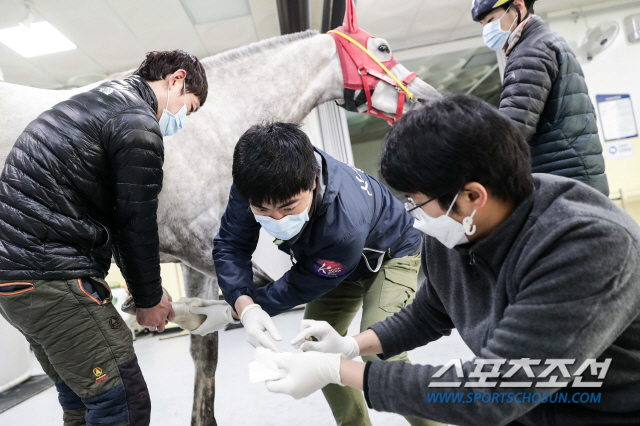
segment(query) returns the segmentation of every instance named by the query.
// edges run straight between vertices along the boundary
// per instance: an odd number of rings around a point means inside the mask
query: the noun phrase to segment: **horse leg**
[[[190,335],[191,341],[190,353],[194,362],[195,370],[194,398],[192,412],[192,426],[217,426],[214,414],[215,379],[218,357],[218,331],[204,336]],[[206,275],[192,268],[181,264],[186,293],[188,297],[197,297],[205,299],[218,299],[218,292],[217,277]],[[270,277],[254,263],[253,267],[254,283],[257,287],[262,287],[271,281]]]
[[[190,352],[194,362],[195,370],[194,398],[193,402],[191,426],[217,426],[214,411],[215,383],[215,375],[218,358],[218,331],[204,336],[190,335],[191,343]],[[218,299],[218,291],[217,278],[203,274],[197,270],[181,264],[186,294],[190,297],[197,297],[205,299]]]

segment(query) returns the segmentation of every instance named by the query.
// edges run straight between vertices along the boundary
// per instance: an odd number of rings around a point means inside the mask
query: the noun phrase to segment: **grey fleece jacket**
[[[640,227],[625,213],[599,192],[579,182],[550,175],[534,174],[535,190],[498,229],[483,241],[449,250],[432,237],[425,237],[422,262],[427,278],[412,304],[393,316],[371,327],[381,341],[385,358],[433,342],[455,327],[478,359],[518,360],[523,358],[542,359],[541,365],[532,368],[536,378],[528,378],[523,368],[510,378],[503,377],[513,367],[507,362],[501,366],[497,387],[428,387],[431,382],[473,382],[474,362],[463,363],[464,378],[460,379],[452,367],[440,378],[433,377],[441,366],[378,362],[369,364],[365,373],[365,394],[371,408],[460,425],[503,425],[516,420],[522,425],[587,425],[640,424],[640,261],[639,257]],[[567,366],[571,377],[566,379],[557,369],[550,374],[558,376],[558,382],[568,383],[587,358],[601,360],[612,359],[601,388],[554,387],[507,388],[508,382],[539,382],[551,380],[537,377],[550,366],[544,363],[549,359],[576,359],[575,364]],[[601,392],[600,403],[484,403],[472,394],[529,393],[552,393],[557,391],[571,395],[575,392]],[[430,395],[441,392],[461,393],[464,403],[428,402]],[[583,381],[598,381],[587,369]]]

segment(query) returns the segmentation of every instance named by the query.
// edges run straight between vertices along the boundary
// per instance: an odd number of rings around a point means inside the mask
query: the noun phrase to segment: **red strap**
[[[399,87],[398,86],[397,82],[388,76],[388,75],[369,68],[366,69],[366,70],[368,74],[379,79],[380,80],[384,81],[388,84],[395,87]]]
[[[394,118],[391,117],[379,112],[375,108],[371,108],[368,114],[378,118],[381,118],[388,122],[389,125],[393,126],[395,122]]]
[[[406,100],[406,94],[403,90],[399,92],[399,97],[398,101],[396,114],[395,121],[399,120],[403,113],[404,107]],[[419,75],[415,72],[411,72],[403,81],[403,85],[407,86]]]
[[[418,75],[416,72],[412,72],[403,80],[403,84],[406,86],[410,84]]]
[[[395,119],[396,122],[402,116],[404,108],[406,96],[406,94],[404,91],[400,91],[399,94]]]
[[[348,57],[353,63],[359,75],[359,78],[362,82],[362,89],[365,93],[368,108],[367,113],[372,116],[383,119],[393,126],[398,118],[399,119],[403,112],[407,94],[403,91],[399,91],[398,106],[395,119],[382,113],[374,108],[371,97],[371,88],[368,79],[369,75],[390,85],[398,89],[399,85],[387,75],[372,69],[366,67],[360,55],[348,41],[341,37],[331,34],[334,39],[344,50],[345,55],[340,55],[341,62],[345,83],[345,87],[357,90],[360,88],[352,87],[347,81],[351,71],[346,65],[344,56]],[[418,76],[415,72],[408,75],[402,83],[407,85]],[[339,53],[342,53],[339,48]]]

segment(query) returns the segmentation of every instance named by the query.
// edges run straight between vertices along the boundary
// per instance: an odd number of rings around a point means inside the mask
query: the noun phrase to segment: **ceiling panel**
[[[198,25],[250,15],[250,9],[248,0],[180,0],[183,6],[193,24]]]
[[[0,44],[0,63],[7,81],[40,87],[60,87],[79,74],[111,74],[138,66],[147,51],[180,48],[203,57],[263,39],[280,35],[276,0],[248,0],[252,15],[201,25],[193,25],[180,0],[32,0],[36,21],[47,20],[78,46],[78,50],[25,59]],[[378,37],[386,38],[394,50],[415,46],[431,46],[427,48],[410,49],[398,54],[408,58],[450,51],[458,51],[482,44],[480,25],[472,21],[470,14],[470,0],[357,0],[357,12],[361,27]],[[625,0],[538,0],[535,12],[544,15],[550,12],[565,11],[593,5],[608,6]],[[0,0],[0,28],[16,26],[27,14],[20,0]],[[444,62],[438,66],[434,63],[446,58],[437,56],[417,64],[435,80],[447,82],[450,78]],[[323,0],[310,0],[313,26],[320,27]],[[470,37],[475,37],[474,43],[467,43]]]
[[[258,38],[253,24],[253,20],[251,16],[246,16],[197,26],[196,29],[207,49],[211,54],[215,54],[258,41]]]
[[[63,81],[59,81],[50,74],[43,71],[31,63],[28,59],[24,58],[4,45],[0,43],[0,66],[3,72],[5,81],[16,84],[46,88],[55,88],[63,85]]]
[[[133,33],[130,28],[114,10],[104,0],[87,0],[83,1],[71,0],[34,0],[33,3],[35,8],[41,15],[70,39],[93,60],[104,69],[107,74],[124,70],[138,64],[142,60],[146,51],[142,43]]]
[[[17,26],[19,21],[25,18],[27,14],[26,10],[21,4],[18,0],[0,0],[0,9],[3,13],[0,13],[0,29],[8,28]]]
[[[272,0],[249,0],[249,4],[251,9],[251,13],[257,37],[260,40],[278,36],[280,33],[279,21],[276,1]],[[321,1],[319,0],[311,0],[314,1]]]
[[[417,10],[421,8],[423,0],[405,0],[401,1],[383,0],[358,0],[356,10],[358,17],[359,26],[370,33],[374,36],[386,39],[392,47],[401,45],[411,29],[413,25]]]
[[[418,9],[414,12],[415,18],[404,40],[400,42],[405,46],[419,45],[427,43],[442,42],[451,39],[451,34],[463,18],[463,14],[459,9],[451,8],[448,2],[444,2],[436,4],[429,2],[423,1]]]
[[[471,19],[470,0],[447,0],[443,1],[429,0],[358,0],[357,5],[357,11],[360,26],[377,37],[386,38],[395,49],[413,46],[419,44],[432,44],[460,38],[476,36],[482,34],[482,26]],[[620,0],[541,0],[536,3],[535,10],[537,14],[543,14],[594,5],[606,6],[607,3],[620,3]]]
[[[182,49],[200,57],[206,56],[210,54],[201,40],[182,5],[179,1],[171,0],[106,0],[107,4],[115,11],[141,44],[145,51]]]
[[[69,80],[72,76],[91,74],[106,74],[105,69],[95,62],[80,49],[72,50],[53,54],[34,57],[29,59],[30,64],[36,67],[40,70],[46,70],[46,73],[57,80],[64,86],[69,84]],[[73,75],[69,75],[71,70]]]

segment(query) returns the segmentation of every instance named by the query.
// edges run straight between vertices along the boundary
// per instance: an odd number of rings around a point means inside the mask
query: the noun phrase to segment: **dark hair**
[[[389,133],[381,161],[381,173],[389,185],[398,190],[411,193],[420,192],[429,197],[438,197],[438,202],[443,209],[448,208],[456,195],[468,182],[479,182],[494,196],[503,201],[519,203],[533,192],[533,181],[530,162],[530,149],[523,136],[509,118],[482,100],[469,95],[449,95],[425,107],[420,108],[404,115]]]
[[[283,122],[255,124],[241,136],[234,150],[232,170],[233,182],[240,195],[253,205],[275,204],[286,202],[303,191],[312,189],[318,172],[318,164],[315,157],[313,146],[308,137],[300,128],[299,124]]]
[[[151,82],[162,80],[168,75],[172,74],[180,69],[185,70],[187,75],[185,79],[186,92],[195,94],[200,101],[201,107],[206,102],[208,91],[208,83],[205,70],[203,66],[195,56],[181,50],[174,50],[172,51],[154,51],[147,53],[146,58],[134,73],[134,75],[139,75],[144,79]]]

